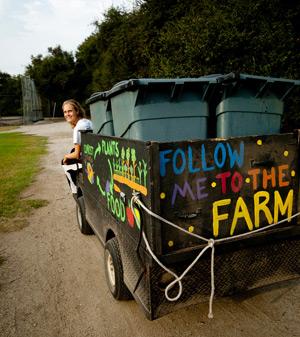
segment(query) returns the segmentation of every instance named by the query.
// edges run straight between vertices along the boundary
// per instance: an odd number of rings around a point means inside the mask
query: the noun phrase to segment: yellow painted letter
[[[274,223],[277,223],[278,221],[278,217],[279,209],[282,216],[283,215],[287,212],[288,214],[287,213],[288,222],[292,221],[291,220],[290,217],[292,216],[293,200],[293,190],[290,190],[287,196],[284,205],[282,199],[279,192],[277,191],[274,192]]]
[[[262,211],[264,212],[269,224],[272,224],[273,222],[273,218],[269,209],[267,206],[267,204],[269,201],[270,197],[268,192],[266,191],[260,191],[254,194],[254,213],[255,219],[254,224],[255,222],[255,226],[257,229],[260,225],[260,211]],[[265,200],[264,201],[260,203],[260,198],[263,197],[264,197]]]
[[[248,227],[250,231],[253,230],[253,224],[251,220],[249,212],[247,206],[244,201],[242,197],[239,197],[236,204],[235,211],[234,215],[230,232],[230,235],[233,235],[237,222],[239,218],[244,218]]]
[[[231,203],[231,199],[222,199],[224,200],[220,200],[213,203],[213,233],[215,237],[217,237],[219,233],[219,223],[221,220],[225,220],[228,219],[228,213],[220,214],[218,212],[218,207],[220,207],[228,205]]]

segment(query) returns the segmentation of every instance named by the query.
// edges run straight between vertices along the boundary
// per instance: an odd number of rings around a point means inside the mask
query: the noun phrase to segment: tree
[[[97,48],[97,38],[96,34],[92,34],[79,46],[75,54],[76,60],[74,72],[74,76],[75,80],[73,83],[77,89],[77,99],[82,101],[86,99],[94,92],[100,90],[100,86],[93,85],[93,73],[96,67],[99,55]]]
[[[76,53],[76,59],[69,53],[63,51],[61,47],[49,48],[49,55],[32,57],[32,64],[28,66],[27,72],[35,81],[40,93],[54,101],[60,101],[67,97],[74,96],[83,103],[93,92],[109,90],[117,82],[130,78],[153,77],[195,77],[215,73],[226,73],[234,71],[273,77],[300,78],[300,2],[291,0],[137,0],[139,6],[129,12],[116,8],[109,8],[101,22],[94,22],[95,30],[79,47]],[[294,101],[289,116],[295,120],[299,103]],[[286,119],[288,125],[292,120]]]
[[[77,90],[73,83],[74,79],[74,71],[75,63],[73,55],[69,52],[63,51],[61,47],[59,46],[54,48],[48,47],[48,54],[44,58],[42,55],[32,56],[31,59],[31,64],[26,67],[26,75],[28,75],[34,79],[36,86],[42,98],[50,100],[52,102],[56,102],[60,105],[65,99],[76,96]]]
[[[0,72],[0,116],[6,116],[21,115],[22,113],[21,99],[22,99],[20,76],[11,76],[6,73]]]

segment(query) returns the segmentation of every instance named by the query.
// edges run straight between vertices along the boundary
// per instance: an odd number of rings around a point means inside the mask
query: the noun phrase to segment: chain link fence
[[[28,76],[22,76],[21,78],[22,94],[23,116],[23,124],[27,124],[38,121],[42,119],[43,119],[43,114],[41,100],[39,95],[35,86],[34,80],[32,79]]]

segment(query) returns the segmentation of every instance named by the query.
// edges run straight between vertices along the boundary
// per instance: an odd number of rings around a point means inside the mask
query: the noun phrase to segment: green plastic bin
[[[93,133],[106,135],[109,136],[114,136],[114,129],[112,116],[111,105],[109,98],[107,96],[107,92],[97,92],[92,95],[85,103],[89,104],[91,116],[91,120],[93,124]]]
[[[276,78],[231,73],[220,77],[218,81],[223,84],[223,96],[216,108],[217,128],[217,137],[223,138],[230,137],[254,135],[265,135],[279,133],[281,125],[281,119],[284,109],[284,99],[289,95],[296,85],[299,85],[299,81]]]
[[[121,82],[117,84],[109,91],[108,95],[111,99],[112,113],[113,118],[115,135],[119,137],[146,141],[151,140],[163,142],[164,141],[172,141],[192,139],[203,139],[207,138],[207,120],[209,113],[207,98],[213,84],[214,80],[210,78],[186,79],[133,79]]]

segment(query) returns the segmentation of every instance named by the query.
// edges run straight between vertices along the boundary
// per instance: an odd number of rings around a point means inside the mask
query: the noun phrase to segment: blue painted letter
[[[185,153],[182,149],[178,148],[174,153],[173,158],[173,169],[175,174],[178,175],[182,173],[183,173],[184,170],[186,165],[186,160]],[[178,169],[177,164],[177,158],[178,156],[181,157],[182,162],[180,167]]]
[[[165,151],[160,151],[160,174],[163,178],[166,174],[166,164],[172,160],[170,159],[165,157],[166,155],[171,153],[173,151],[171,150],[163,150]]]
[[[236,150],[232,150],[231,145],[227,143],[228,152],[230,159],[230,168],[234,168],[232,167],[234,166],[236,162],[238,166],[241,168],[244,162],[244,142],[241,142],[240,145],[240,153],[238,154]]]

